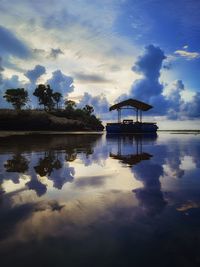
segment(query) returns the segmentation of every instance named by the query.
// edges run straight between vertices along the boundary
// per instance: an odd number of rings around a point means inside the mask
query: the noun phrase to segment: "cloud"
[[[10,55],[21,58],[26,58],[30,57],[31,53],[29,49],[26,44],[17,38],[11,31],[6,28],[2,26],[0,26],[0,34],[1,38],[0,47],[0,51],[2,55],[6,54],[10,56]]]
[[[139,57],[135,64],[131,69],[142,75],[142,78],[135,81],[132,86],[129,92],[120,96],[117,100],[118,102],[127,98],[134,98],[151,104],[154,108],[147,113],[150,115],[154,115],[165,116],[169,119],[173,120],[191,118],[200,118],[200,93],[196,93],[193,99],[189,102],[185,102],[182,97],[182,93],[186,90],[182,80],[178,80],[172,83],[174,84],[167,86],[170,88],[164,88],[164,85],[159,80],[163,62],[166,58],[165,54],[160,48],[153,45],[147,46],[143,55]]]
[[[2,66],[2,59],[0,56],[0,86],[2,84],[3,80],[2,71],[3,73],[4,69]]]
[[[40,65],[37,65],[33,68],[35,69],[29,70],[24,74],[28,79],[29,79],[31,83],[36,83],[36,82],[39,78],[41,76],[46,73],[46,71],[45,67]]]
[[[130,98],[135,98],[141,101],[146,102],[156,107],[150,112],[161,115],[165,114],[167,109],[167,103],[163,95],[163,84],[160,83],[159,79],[163,61],[167,58],[164,53],[160,48],[153,45],[150,45],[145,48],[145,51],[143,55],[139,57],[135,64],[131,69],[144,77],[135,81],[132,86],[128,94],[122,95],[121,98],[122,99],[129,97]]]
[[[52,72],[52,77],[46,81],[51,86],[54,91],[59,92],[65,97],[70,93],[74,91],[74,87],[73,83],[74,81],[72,77],[64,74],[59,70],[55,70],[57,71]]]
[[[173,53],[188,60],[192,60],[195,59],[200,58],[200,53],[196,52],[191,52],[183,50],[177,50]]]
[[[193,119],[198,118],[200,118],[200,92],[196,92],[196,93],[193,97],[191,101],[186,103],[183,103],[181,107],[181,112],[183,116],[187,118],[192,118],[190,119],[195,118]]]
[[[55,59],[60,55],[64,54],[64,52],[59,48],[56,49],[52,48],[50,53],[49,57]]]
[[[110,83],[111,81],[104,77],[100,75],[96,74],[86,74],[82,72],[78,72],[74,73],[76,79],[82,82],[82,83],[86,82],[87,83]]]
[[[103,186],[105,183],[106,178],[108,178],[108,176],[102,175],[95,175],[97,176],[85,177],[85,176],[80,178],[76,181],[75,182],[75,187],[79,187],[83,188],[86,187],[96,187],[94,188],[101,186]]]
[[[83,107],[86,105],[90,105],[94,107],[94,111],[97,115],[102,114],[108,113],[110,104],[109,105],[108,101],[104,95],[101,95],[93,96],[86,92],[85,92],[83,96],[78,105],[78,106],[82,108]]]
[[[181,91],[182,93],[185,89],[185,87],[182,80],[178,80],[174,82],[170,88],[170,92],[169,90],[167,97],[166,95],[166,101],[168,101],[168,109],[167,114],[169,119],[176,119],[179,117],[180,113],[181,105],[183,104],[183,100],[181,96]]]
[[[37,56],[44,56],[46,53],[47,52],[43,49],[34,48],[33,50],[32,48],[32,52]]]

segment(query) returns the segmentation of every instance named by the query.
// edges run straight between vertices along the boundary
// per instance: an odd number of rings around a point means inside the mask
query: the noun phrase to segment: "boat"
[[[142,119],[142,112],[150,110],[150,109],[154,107],[146,103],[139,101],[135,99],[129,99],[124,101],[123,101],[113,105],[109,108],[110,111],[115,110],[117,110],[118,114],[118,122],[111,123],[107,123],[106,128],[107,133],[110,134],[116,134],[131,133],[129,134],[136,133],[156,133],[158,127],[156,123],[157,122],[143,122]],[[125,119],[121,122],[121,111],[124,109],[131,109],[136,111],[136,119],[135,123],[132,119]]]

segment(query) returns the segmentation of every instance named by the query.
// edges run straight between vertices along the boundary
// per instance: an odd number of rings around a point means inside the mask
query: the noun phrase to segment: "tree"
[[[39,105],[44,105],[44,109],[52,110],[55,104],[54,102],[53,95],[53,91],[50,87],[50,85],[39,84],[37,88],[35,90],[33,94],[34,96],[38,97],[39,103]]]
[[[76,103],[74,101],[70,100],[66,100],[65,103],[65,107],[66,105],[65,109],[68,110],[74,110],[76,106]]]
[[[73,118],[75,110],[76,104],[74,101],[70,100],[66,100],[65,103],[65,108],[67,115],[69,118]]]
[[[28,100],[28,92],[23,88],[18,88],[16,89],[7,89],[3,97],[5,98],[7,102],[11,103],[16,110],[21,110],[22,107],[25,106]]]
[[[58,108],[59,102],[61,101],[62,95],[61,93],[57,92],[53,93],[53,96],[52,96],[54,100],[56,102],[57,110]]]
[[[91,115],[94,111],[94,108],[93,107],[89,105],[84,105],[86,106],[82,109],[86,112],[87,115]]]

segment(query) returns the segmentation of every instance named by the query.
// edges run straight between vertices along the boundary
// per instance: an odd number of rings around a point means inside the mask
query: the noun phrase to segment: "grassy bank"
[[[68,118],[66,110],[60,111],[49,112],[42,110],[23,110],[19,111],[8,109],[0,109],[0,130],[8,131],[12,130],[13,131],[102,131],[103,127],[100,121],[93,115],[81,114],[73,118]]]

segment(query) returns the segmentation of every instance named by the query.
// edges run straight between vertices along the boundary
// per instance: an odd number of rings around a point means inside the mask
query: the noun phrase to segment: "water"
[[[91,134],[22,136],[9,136],[0,138],[0,252],[1,266],[123,266],[200,266],[200,135],[186,134],[161,133],[157,136],[137,137],[132,136],[120,137]]]

